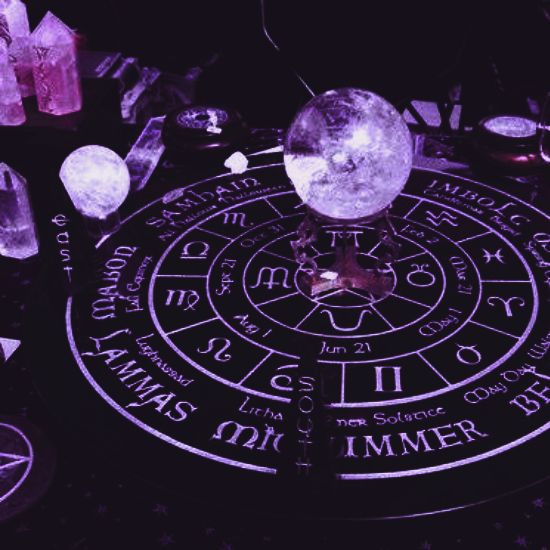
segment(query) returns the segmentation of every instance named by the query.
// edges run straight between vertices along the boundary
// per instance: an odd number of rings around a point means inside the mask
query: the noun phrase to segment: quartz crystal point
[[[0,125],[19,125],[25,122],[26,119],[21,96],[14,69],[9,60],[7,43],[0,38]]]
[[[159,117],[151,118],[126,157],[125,162],[129,170],[131,179],[131,190],[138,191],[142,189],[146,186],[158,164],[165,149],[162,139],[162,130],[164,125],[165,117]]]
[[[20,347],[21,341],[9,338],[4,338],[0,337],[0,365],[4,361],[8,361],[11,357],[17,350]]]
[[[0,163],[0,255],[18,259],[30,258],[38,253],[38,243],[33,215],[29,199],[26,180],[19,174],[4,163]]]
[[[79,111],[82,106],[82,95],[77,63],[76,41],[74,32],[52,13],[48,12],[32,34],[33,68],[38,105],[41,112],[57,115],[63,115]]]
[[[30,43],[30,31],[26,7],[21,0],[0,0],[0,37],[6,41],[9,47],[10,60],[14,66],[22,97],[26,97],[34,95],[34,84]]]

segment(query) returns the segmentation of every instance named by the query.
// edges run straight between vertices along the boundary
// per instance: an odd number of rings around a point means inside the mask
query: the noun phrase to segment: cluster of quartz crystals
[[[31,35],[26,7],[21,0],[0,0],[0,125],[18,125],[25,121],[22,98],[36,95],[39,111],[54,115],[63,115],[81,110],[82,95],[77,63],[76,38],[74,32],[49,11]]]

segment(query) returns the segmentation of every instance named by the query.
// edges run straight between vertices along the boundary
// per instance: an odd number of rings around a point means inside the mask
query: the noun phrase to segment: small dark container
[[[537,122],[527,117],[512,115],[499,115],[485,118],[480,121],[474,133],[474,146],[476,153],[480,160],[489,164],[494,167],[504,169],[509,172],[529,172],[537,169],[544,165],[538,149],[538,141]]]

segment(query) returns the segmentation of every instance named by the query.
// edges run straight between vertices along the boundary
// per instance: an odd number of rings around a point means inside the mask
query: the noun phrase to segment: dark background
[[[301,0],[266,0],[269,30],[285,53],[316,93],[342,86],[358,86],[372,90],[395,102],[411,97],[425,99],[445,97],[452,86],[461,84],[463,101],[476,104],[481,115],[494,111],[526,111],[525,97],[542,97],[550,87],[550,72],[547,61],[550,50],[550,2],[546,0],[419,0],[415,1]],[[201,80],[198,99],[220,102],[237,107],[259,124],[285,125],[307,95],[261,33],[259,0],[157,0],[145,3],[132,0],[51,0],[47,2],[28,2],[31,23],[36,24],[48,8],[80,32],[89,49],[118,51],[139,57],[142,62],[171,72],[184,73],[192,66],[210,66]]]

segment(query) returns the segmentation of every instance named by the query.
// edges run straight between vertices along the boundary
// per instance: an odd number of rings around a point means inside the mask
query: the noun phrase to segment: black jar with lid
[[[488,164],[493,168],[504,170],[508,172],[525,173],[531,172],[541,168],[545,164],[541,158],[538,146],[539,137],[537,129],[537,122],[525,116],[511,115],[498,115],[484,118],[479,123],[474,132],[473,143],[476,155],[481,162]]]

